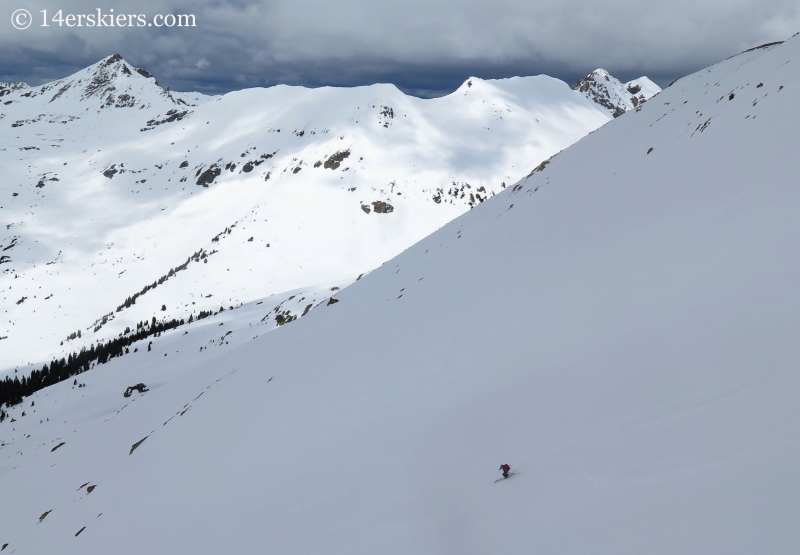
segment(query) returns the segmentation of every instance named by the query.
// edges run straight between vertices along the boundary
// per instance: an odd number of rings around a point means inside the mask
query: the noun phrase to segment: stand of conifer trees
[[[132,333],[90,346],[88,350],[83,347],[79,353],[71,353],[68,357],[52,361],[49,365],[45,363],[41,370],[33,370],[29,376],[20,378],[15,376],[12,380],[8,375],[0,383],[0,406],[10,407],[22,402],[23,398],[28,396],[39,390],[67,379],[90,369],[93,361],[102,365],[112,358],[121,356],[129,351],[127,347],[133,343],[179,326],[185,323],[183,319],[179,320],[175,319],[158,322],[154,316],[151,322],[145,322]],[[6,414],[3,410],[0,414],[0,423],[5,419]]]

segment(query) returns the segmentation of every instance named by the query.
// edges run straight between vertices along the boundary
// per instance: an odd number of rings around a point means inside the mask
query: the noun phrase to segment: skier
[[[511,467],[507,464],[502,464],[499,469],[500,470],[501,470],[503,474],[503,478],[508,478]]]

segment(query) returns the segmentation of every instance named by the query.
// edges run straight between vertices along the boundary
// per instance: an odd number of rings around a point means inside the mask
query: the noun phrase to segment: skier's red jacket
[[[510,466],[506,464],[502,464],[504,465],[501,465],[500,470],[502,470],[505,472],[509,472],[510,470]]]

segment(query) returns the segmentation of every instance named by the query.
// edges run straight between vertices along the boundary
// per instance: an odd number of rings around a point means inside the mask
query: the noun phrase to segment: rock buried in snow
[[[144,438],[133,444],[130,450],[129,455],[133,453],[149,436],[145,436]]]
[[[376,214],[377,213],[390,213],[394,210],[393,206],[385,202],[381,201],[375,201],[371,203]]]
[[[47,517],[50,512],[52,512],[52,509],[45,512],[39,517],[39,521],[40,523]]]
[[[81,532],[85,530],[86,528],[85,526],[81,528],[75,535],[75,537],[76,537],[81,534]]]
[[[221,169],[215,164],[208,169],[203,172],[199,177],[196,182],[196,184],[207,188],[209,184],[213,182],[215,178],[221,174]]]
[[[134,390],[140,392],[138,393],[143,393],[150,390],[142,383],[140,383],[135,385],[127,387],[125,392],[123,395],[127,398],[131,396]]]
[[[334,170],[338,168],[343,160],[350,156],[350,149],[343,151],[337,152],[330,156],[324,163],[323,167],[326,169],[330,169]]]
[[[338,302],[339,302],[339,300],[335,298],[331,297],[328,302],[326,306],[329,306]]]
[[[65,445],[65,442],[62,442],[52,448],[51,451],[52,452],[53,452],[62,446]]]

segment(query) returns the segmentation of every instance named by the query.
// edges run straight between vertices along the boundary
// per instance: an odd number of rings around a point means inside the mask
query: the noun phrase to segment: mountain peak
[[[33,104],[68,103],[84,103],[91,100],[100,102],[98,108],[141,108],[158,105],[166,101],[166,105],[175,105],[196,106],[208,99],[203,95],[193,94],[173,93],[161,87],[151,73],[144,69],[135,67],[126,61],[121,54],[115,53],[68,77],[36,87],[19,94],[16,99],[27,103],[38,97]],[[30,87],[23,83],[0,83],[0,96]]]
[[[631,110],[636,108],[662,90],[648,78],[644,76],[626,83],[621,82],[604,69],[598,68],[585,77],[574,84],[572,88],[605,109],[615,118]]]
[[[106,104],[119,106],[119,101],[115,102],[113,91],[117,90],[116,83],[126,80],[126,77],[135,78],[134,72],[143,77],[135,68],[126,62],[120,54],[116,53],[89,67],[84,71],[92,76],[88,84],[83,87],[81,95],[81,101],[93,97],[105,97]],[[79,83],[83,80],[79,79]],[[123,104],[127,103],[123,100]]]
[[[105,67],[114,66],[114,69],[117,69],[128,75],[132,75],[131,71],[134,71],[145,78],[153,78],[152,74],[146,70],[141,68],[137,68],[125,61],[121,54],[116,53],[89,67],[96,67],[100,68]]]

